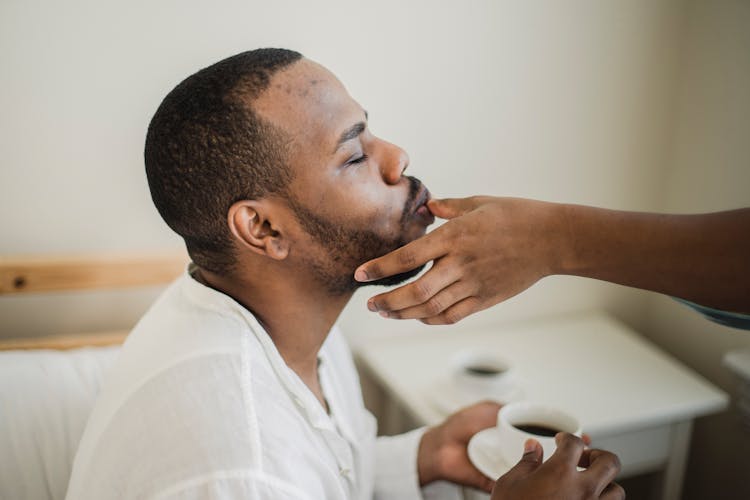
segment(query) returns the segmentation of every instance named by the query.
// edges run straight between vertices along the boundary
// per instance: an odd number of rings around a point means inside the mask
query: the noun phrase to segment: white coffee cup
[[[473,350],[459,351],[452,360],[452,370],[454,379],[459,389],[472,396],[480,398],[485,397],[489,398],[502,396],[515,386],[514,372],[510,364],[505,359],[489,353]]]
[[[534,439],[540,443],[543,448],[545,461],[553,454],[556,448],[555,436],[556,432],[567,432],[580,437],[582,431],[578,420],[566,412],[549,406],[527,401],[508,403],[499,410],[497,424],[498,428],[500,453],[506,463],[515,464],[522,457],[525,443],[528,439]],[[548,435],[544,435],[539,432],[543,429],[551,431]]]

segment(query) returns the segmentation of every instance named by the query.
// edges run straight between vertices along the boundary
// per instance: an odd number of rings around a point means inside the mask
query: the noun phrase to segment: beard
[[[409,192],[400,218],[398,230],[392,237],[384,237],[368,229],[360,227],[348,227],[319,216],[293,199],[288,200],[301,226],[327,253],[326,258],[315,257],[311,255],[304,257],[304,263],[312,272],[316,280],[324,287],[330,295],[337,296],[351,293],[361,286],[374,285],[390,286],[399,284],[419,274],[426,265],[422,265],[410,271],[366,283],[357,282],[354,278],[354,272],[360,264],[388,253],[410,242],[406,236],[407,225],[413,217],[418,194],[422,184],[417,178],[407,176],[409,183]]]

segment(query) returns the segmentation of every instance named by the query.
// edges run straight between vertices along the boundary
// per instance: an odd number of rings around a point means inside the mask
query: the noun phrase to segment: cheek
[[[403,209],[404,201],[397,197],[395,190],[380,189],[353,184],[345,192],[345,197],[339,206],[348,208],[340,213],[352,221],[359,221],[362,228],[366,228],[378,233],[384,233],[392,229],[394,225],[399,223]]]
[[[395,229],[399,227],[406,198],[405,190],[386,185],[378,175],[362,167],[351,167],[350,169],[342,170],[328,178],[324,176],[316,178],[302,179],[299,187],[302,195],[309,200],[306,205],[318,215],[351,228],[370,231],[383,236],[391,235]]]

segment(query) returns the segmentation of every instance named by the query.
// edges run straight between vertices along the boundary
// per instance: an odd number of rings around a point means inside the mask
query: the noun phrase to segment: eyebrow
[[[334,150],[334,154],[344,143],[357,137],[365,130],[366,126],[366,122],[358,122],[343,132],[338,140]],[[368,120],[369,116],[366,110],[365,113],[365,118]]]
[[[344,143],[357,137],[365,130],[365,122],[359,122],[354,125],[343,132],[340,137],[336,145],[334,152],[338,150]]]

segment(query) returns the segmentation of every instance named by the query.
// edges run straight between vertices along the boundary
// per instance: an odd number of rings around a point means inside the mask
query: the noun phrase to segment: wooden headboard
[[[189,258],[182,252],[159,252],[127,255],[96,255],[12,256],[0,256],[0,301],[3,296],[61,291],[91,290],[160,285],[171,282],[184,271]],[[0,350],[19,349],[68,349],[86,346],[100,346],[120,344],[127,335],[128,331],[114,331],[67,335],[56,335],[24,339],[0,339]]]

